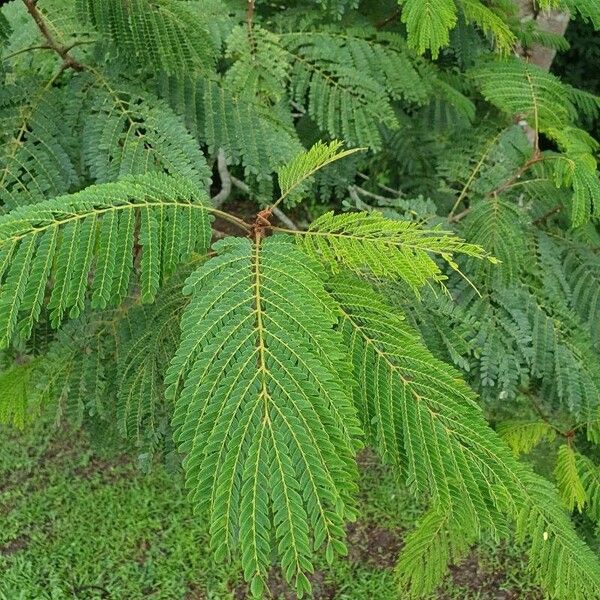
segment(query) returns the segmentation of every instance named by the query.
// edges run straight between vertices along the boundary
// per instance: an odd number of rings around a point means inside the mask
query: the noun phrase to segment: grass
[[[24,434],[0,428],[0,600],[74,599],[91,600],[96,598],[174,600],[241,600],[248,597],[236,565],[215,564],[211,558],[208,535],[201,518],[194,517],[178,476],[158,466],[148,475],[141,474],[126,455],[99,455],[82,436],[63,431],[53,436],[50,428],[40,423]],[[361,520],[349,527],[349,556],[328,568],[324,561],[317,564],[313,582],[315,598],[343,600],[386,600],[398,597],[392,567],[400,550],[404,533],[411,528],[420,511],[405,489],[398,489],[389,474],[368,454],[361,458]],[[523,599],[540,597],[527,576],[522,550],[514,545],[499,547],[481,545],[449,577],[433,598],[448,599]],[[270,580],[274,597],[287,600],[294,597],[274,571]]]

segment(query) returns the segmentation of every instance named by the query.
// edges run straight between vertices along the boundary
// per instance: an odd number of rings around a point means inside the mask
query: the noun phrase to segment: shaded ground
[[[177,478],[158,468],[147,477],[139,473],[128,455],[101,456],[93,452],[82,437],[69,433],[53,439],[42,425],[23,435],[0,429],[0,600],[93,599],[242,600],[249,597],[236,565],[213,564],[207,534],[202,522],[194,517]],[[362,474],[360,498],[362,519],[347,526],[349,555],[329,568],[324,561],[318,561],[311,579],[315,600],[386,600],[398,597],[392,570],[406,534],[420,511],[404,489],[399,489],[373,455],[365,451],[359,458]],[[446,600],[536,600],[542,597],[528,581],[522,550],[512,544],[499,548],[485,546],[475,549],[461,565],[454,568],[435,598]],[[277,568],[269,574],[270,591],[275,599],[296,600]]]

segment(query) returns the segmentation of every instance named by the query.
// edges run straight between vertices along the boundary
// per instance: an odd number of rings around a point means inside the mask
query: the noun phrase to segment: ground
[[[131,456],[115,453],[108,456],[93,450],[83,436],[66,430],[54,434],[48,425],[39,424],[24,434],[0,428],[0,600],[112,599],[117,600],[241,600],[249,597],[236,565],[216,565],[211,559],[208,534],[201,520],[193,515],[178,476],[156,467],[148,476],[138,471]],[[392,567],[419,510],[406,490],[399,488],[373,455],[365,451],[360,458],[362,519],[348,526],[349,555],[329,569],[322,560],[311,579],[316,600],[394,600],[397,596]],[[503,599],[534,600],[542,597],[529,580],[522,549],[513,543],[497,547],[490,543],[476,548],[460,566],[454,567],[441,589],[431,598],[447,600]],[[279,600],[295,598],[275,569],[270,574],[271,593]]]

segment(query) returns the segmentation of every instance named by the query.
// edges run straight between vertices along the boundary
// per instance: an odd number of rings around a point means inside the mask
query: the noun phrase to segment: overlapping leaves
[[[2,279],[0,290],[0,345],[7,347],[16,332],[25,339],[29,336],[45,304],[47,283],[53,281],[47,306],[52,324],[58,325],[66,315],[76,317],[83,311],[91,293],[91,304],[98,308],[121,302],[128,292],[134,269],[138,269],[141,298],[147,302],[153,299],[165,274],[196,249],[205,249],[209,241],[209,218],[204,206],[205,193],[194,185],[165,176],[147,175],[139,178],[126,178],[119,182],[89,187],[78,193],[19,208],[0,218],[0,272]]]
[[[519,464],[486,422],[472,392],[451,367],[436,360],[400,318],[391,316],[391,310],[368,285],[357,280],[342,279],[332,283],[332,292],[341,305],[342,316],[341,327],[353,360],[355,384],[355,399],[370,443],[399,468],[415,492],[430,498],[432,508],[408,540],[398,566],[398,574],[405,594],[413,598],[431,592],[439,582],[448,564],[457,560],[484,530],[498,537],[506,533],[507,516],[516,519],[518,533],[523,539],[531,535],[530,563],[538,579],[553,596],[583,599],[595,594],[600,584],[600,572],[595,555],[576,535],[558,504],[557,492],[547,482]]]

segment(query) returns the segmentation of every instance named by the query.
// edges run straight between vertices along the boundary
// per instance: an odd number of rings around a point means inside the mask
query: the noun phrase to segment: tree
[[[355,517],[356,451],[367,443],[429,507],[403,549],[397,567],[400,595],[418,597],[433,591],[447,568],[484,534],[501,539],[513,528],[529,544],[530,567],[552,598],[600,598],[600,562],[576,532],[567,511],[585,511],[597,524],[600,487],[595,445],[599,439],[600,365],[596,338],[600,297],[598,144],[579,124],[580,116],[598,113],[599,98],[565,84],[535,64],[509,55],[515,48],[560,47],[563,39],[521,20],[515,2],[467,0],[417,1],[297,0],[283,10],[269,3],[210,0],[39,0],[13,0],[0,12],[0,41],[3,45],[0,146],[0,340],[4,370],[0,377],[0,420],[23,427],[43,409],[82,426],[99,422],[117,429],[145,455],[178,452],[198,515],[209,520],[216,559],[239,555],[254,597],[263,596],[267,571],[274,561],[299,594],[309,593],[313,555],[323,551],[330,562],[345,552],[345,522]],[[556,444],[555,485],[516,455],[545,441]],[[599,5],[593,0],[545,1],[542,8],[559,8],[600,25]],[[233,193],[258,206],[250,222],[225,209]],[[290,211],[308,217],[306,227],[289,219]],[[220,231],[222,221],[239,230],[239,236]]]

